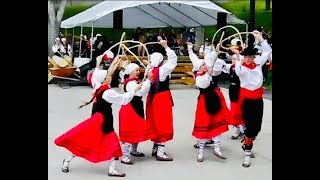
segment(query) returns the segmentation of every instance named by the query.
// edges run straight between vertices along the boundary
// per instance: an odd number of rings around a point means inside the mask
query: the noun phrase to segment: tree
[[[48,0],[48,55],[51,56],[52,56],[53,52],[52,54],[51,48],[54,42],[55,37],[57,37],[59,33],[60,25],[61,21],[63,17],[64,12],[67,2],[67,0]],[[56,13],[56,10],[59,5],[59,7]]]
[[[271,5],[270,7],[271,4],[271,0],[265,0],[265,4],[266,2],[265,7],[266,10],[270,10]]]

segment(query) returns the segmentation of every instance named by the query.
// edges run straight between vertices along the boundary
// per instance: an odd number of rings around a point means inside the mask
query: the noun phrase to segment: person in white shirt
[[[132,156],[141,157],[145,157],[144,153],[143,153],[137,151],[138,143],[151,139],[155,139],[156,135],[150,124],[145,121],[144,105],[142,99],[143,96],[146,96],[150,89],[152,77],[152,72],[147,74],[147,79],[143,82],[140,90],[136,92],[132,100],[127,104],[121,106],[119,113],[119,134],[123,155],[121,158],[121,163],[133,165],[133,161],[129,157],[129,151]],[[140,72],[140,67],[135,63],[129,63],[125,68],[125,75],[129,77],[125,79],[123,88],[125,92],[129,92],[136,88],[139,84],[138,80]],[[129,150],[131,145],[131,151]]]
[[[173,138],[174,131],[173,126],[173,115],[172,111],[173,101],[169,87],[169,77],[172,72],[177,65],[177,56],[174,51],[169,48],[166,40],[160,40],[160,43],[165,50],[166,51],[168,60],[161,65],[163,61],[163,56],[161,53],[155,52],[151,55],[150,59],[150,63],[146,69],[146,73],[152,72],[153,76],[153,80],[151,84],[150,91],[147,96],[146,109],[146,121],[151,124],[156,133],[156,138],[152,139],[154,145],[152,151],[152,156],[156,156],[156,159],[160,161],[170,161],[174,160],[165,153],[165,143]]]
[[[62,38],[61,40],[63,47],[62,45],[63,49],[62,48],[63,55],[67,55],[71,58],[72,58],[72,54],[73,56],[72,51],[71,45],[67,42],[66,38]]]
[[[55,40],[55,42],[52,47],[52,52],[54,53],[52,58],[55,62],[55,63],[59,65],[61,62],[61,61],[65,60],[63,58],[64,52],[64,48],[62,44],[61,39],[57,37]]]
[[[190,42],[188,45],[189,57],[193,65],[193,70],[192,70],[195,74],[195,82],[197,87],[200,91],[197,104],[194,127],[192,135],[198,139],[199,153],[198,151],[197,161],[201,163],[204,159],[204,149],[205,145],[208,141],[208,139],[213,140],[213,154],[222,159],[226,159],[226,157],[222,154],[221,149],[221,134],[228,131],[228,126],[227,119],[230,115],[230,112],[226,104],[225,99],[218,86],[213,81],[212,76],[216,76],[220,75],[222,71],[222,66],[226,63],[222,60],[217,58],[217,54],[215,50],[205,55],[204,60],[198,58],[192,50],[193,45]]]
[[[205,55],[209,53],[213,50],[211,46],[210,42],[208,38],[205,39],[205,44],[200,46],[199,53],[199,55]]]
[[[253,46],[249,46],[240,53],[244,58],[240,58],[239,52],[237,53],[238,61],[235,62],[235,73],[239,76],[240,82],[240,87],[239,102],[241,106],[242,112],[242,117],[244,121],[246,128],[244,132],[245,136],[243,140],[243,145],[242,147],[245,152],[243,167],[249,167],[252,154],[253,141],[257,136],[261,129],[262,120],[263,116],[263,88],[262,86],[263,82],[263,78],[262,67],[267,61],[270,57],[272,50],[270,46],[265,39],[263,39],[261,32],[254,30],[252,34],[260,43],[262,52],[261,56],[255,56],[257,49],[254,49]]]
[[[230,64],[226,64],[223,68],[223,72],[229,74],[230,74],[229,96],[230,102],[230,106],[231,116],[229,120],[229,124],[235,127],[236,127],[236,132],[232,135],[231,139],[235,140],[244,136],[244,131],[245,127],[244,122],[242,117],[241,108],[239,103],[240,85],[240,80],[236,73],[235,72],[235,63],[237,58],[236,54],[232,52],[235,51],[239,52],[239,48],[234,48],[227,52],[231,54],[231,59],[232,63]],[[243,59],[243,56],[239,57]]]
[[[93,163],[98,163],[104,161],[109,160],[109,167],[108,174],[109,176],[124,177],[126,174],[118,172],[116,169],[115,158],[118,158],[122,156],[122,152],[118,137],[114,130],[113,125],[112,104],[119,104],[121,105],[129,103],[132,99],[137,91],[141,89],[141,85],[137,85],[136,88],[124,94],[120,94],[110,88],[110,84],[112,79],[112,76],[119,62],[119,57],[116,57],[110,67],[108,71],[101,71],[97,70],[93,74],[94,93],[91,100],[80,106],[80,108],[89,104],[94,100],[96,101],[96,106],[94,114],[91,117],[72,128],[68,131],[57,138],[54,141],[56,145],[67,149],[72,153],[63,160],[62,171],[66,173],[69,172],[69,163],[75,156],[81,157]]]

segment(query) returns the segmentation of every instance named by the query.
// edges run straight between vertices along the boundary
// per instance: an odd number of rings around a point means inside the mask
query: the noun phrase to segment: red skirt
[[[237,102],[231,102],[230,104],[231,118],[230,116],[228,123],[229,121],[229,124],[234,126],[243,125],[244,123],[242,116],[242,114],[240,100],[241,102],[240,98],[241,100],[240,96]]]
[[[192,133],[193,136],[199,139],[209,139],[216,136],[228,131],[228,124],[227,120],[230,116],[230,112],[227,106],[223,95],[217,87],[213,90],[218,94],[220,101],[221,105],[221,109],[216,113],[214,115],[210,114],[207,113],[205,105],[205,95],[203,94],[200,95],[197,105],[196,114],[193,132]]]
[[[129,104],[124,105],[120,108],[119,115],[119,133],[120,141],[122,142],[133,143],[137,143],[151,139],[155,138],[156,136],[154,132],[149,123],[148,123],[136,113],[131,104],[132,103],[127,103]]]
[[[55,145],[63,147],[67,149],[75,155],[83,158],[93,163],[96,163],[108,160],[114,157],[122,157],[122,152],[118,137],[115,132],[111,132],[107,134],[103,134],[101,129],[103,121],[103,115],[100,113],[96,113],[88,119],[82,122],[65,133],[59,137],[55,139]]]
[[[173,126],[172,102],[171,92],[169,91],[165,91],[157,93],[153,96],[152,104],[151,102],[150,95],[149,93],[147,97],[146,108],[146,121],[149,123],[156,134],[155,138],[151,140],[157,143],[165,142],[170,140],[173,139],[173,135],[174,131]]]

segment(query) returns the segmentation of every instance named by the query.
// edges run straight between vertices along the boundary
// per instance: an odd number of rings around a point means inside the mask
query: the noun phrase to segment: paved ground
[[[174,110],[174,124],[175,132],[174,139],[167,144],[167,151],[175,160],[171,162],[160,162],[155,160],[151,155],[152,143],[149,141],[139,144],[139,150],[145,153],[147,157],[141,158],[133,158],[135,164],[130,166],[119,163],[117,164],[119,169],[128,174],[124,179],[158,180],[185,179],[197,179],[208,178],[232,180],[272,180],[272,101],[264,98],[264,115],[263,119],[262,130],[254,143],[254,151],[257,158],[253,159],[251,168],[243,168],[241,165],[243,157],[240,140],[231,140],[230,138],[234,130],[231,126],[230,130],[222,135],[222,150],[228,159],[226,160],[221,160],[215,157],[212,153],[212,149],[208,147],[205,151],[205,161],[201,163],[196,162],[197,150],[192,147],[196,139],[191,134],[194,122],[194,116],[198,91],[192,88],[186,88],[182,86],[174,86],[172,92],[175,105]],[[91,112],[91,105],[78,110],[76,109],[82,102],[90,99],[91,89],[87,86],[72,87],[68,89],[64,89],[52,84],[48,86],[48,180],[94,180],[111,179],[106,174],[107,166],[107,162],[94,164],[80,158],[74,159],[70,165],[70,171],[68,174],[61,172],[62,161],[69,152],[63,148],[58,147],[53,143],[54,139],[89,116]],[[118,119],[118,114],[119,106],[113,106],[115,119]],[[221,88],[227,100],[228,98],[228,90]],[[118,123],[116,120],[114,126],[118,133]]]

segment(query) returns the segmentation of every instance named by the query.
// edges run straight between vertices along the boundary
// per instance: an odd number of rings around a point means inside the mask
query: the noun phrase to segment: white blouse
[[[160,65],[159,72],[159,81],[161,81],[162,82],[166,80],[167,76],[171,74],[174,69],[177,65],[177,56],[174,51],[167,47],[165,50],[167,55],[168,61],[161,66]],[[151,70],[149,64],[147,68],[148,69],[150,69],[148,72],[152,71],[152,68]]]

